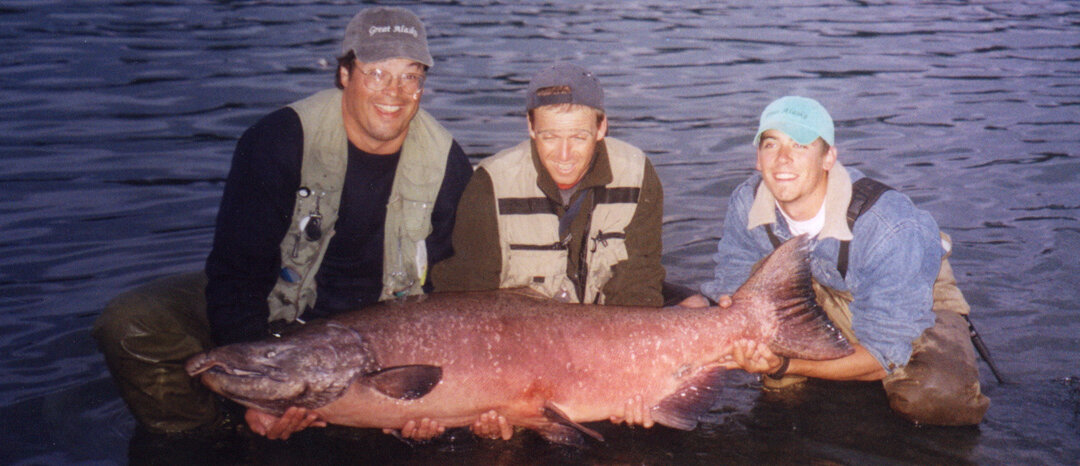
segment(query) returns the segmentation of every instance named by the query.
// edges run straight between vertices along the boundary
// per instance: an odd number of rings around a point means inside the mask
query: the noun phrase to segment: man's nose
[[[381,91],[384,93],[392,96],[396,96],[400,91],[399,87],[400,81],[400,77],[394,76],[390,76],[387,86]]]
[[[563,139],[560,144],[559,151],[559,159],[565,161],[570,159],[572,155],[572,148],[569,139]]]
[[[789,145],[784,144],[779,146],[778,153],[778,160],[784,162],[790,162],[792,159],[791,155],[792,149]]]

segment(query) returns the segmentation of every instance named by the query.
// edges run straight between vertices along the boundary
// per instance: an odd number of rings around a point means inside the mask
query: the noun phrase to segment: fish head
[[[377,363],[360,334],[349,328],[333,322],[309,324],[297,332],[277,338],[270,338],[260,341],[227,345],[194,356],[187,361],[186,368],[189,375],[200,378],[203,384],[215,392],[249,407],[279,415],[292,405],[315,409],[339,398],[357,377],[378,367]]]

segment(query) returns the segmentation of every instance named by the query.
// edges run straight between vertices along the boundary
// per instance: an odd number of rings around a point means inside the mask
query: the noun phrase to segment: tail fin
[[[779,355],[800,359],[821,360],[838,358],[854,353],[853,349],[847,340],[829,319],[816,301],[811,279],[810,260],[811,241],[805,234],[787,241],[765,258],[760,267],[734,294],[733,300],[737,302],[747,300],[773,314],[765,317],[765,322],[776,322],[777,329],[769,344],[770,350]]]

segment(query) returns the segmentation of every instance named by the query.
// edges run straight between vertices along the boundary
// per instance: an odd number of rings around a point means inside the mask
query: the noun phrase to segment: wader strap
[[[847,212],[848,227],[853,231],[856,219],[870,209],[883,193],[893,189],[889,186],[868,177],[863,177],[852,184],[852,197]],[[850,241],[840,241],[837,262],[837,268],[842,278],[846,278],[849,256]],[[773,238],[770,230],[770,238]]]
[[[779,248],[782,242],[780,240],[775,234],[772,229],[770,224],[766,224],[765,227],[766,232],[771,243],[773,244],[774,248]]]

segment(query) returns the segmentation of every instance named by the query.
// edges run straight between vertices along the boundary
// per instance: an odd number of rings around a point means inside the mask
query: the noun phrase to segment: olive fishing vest
[[[294,321],[315,304],[317,295],[315,277],[334,232],[347,165],[349,143],[345,131],[341,106],[342,92],[337,89],[328,89],[289,105],[299,115],[304,134],[301,185],[297,192],[291,224],[280,246],[282,263],[278,279],[268,298],[271,322],[278,320]],[[427,254],[425,240],[432,230],[430,218],[444,175],[453,136],[421,108],[411,121],[402,148],[386,210],[382,289],[380,300],[421,293],[427,271]]]
[[[547,296],[569,302],[579,302],[578,293],[572,280],[567,275],[569,245],[559,240],[559,217],[554,213],[549,199],[537,185],[538,174],[532,159],[531,142],[527,140],[516,146],[500,152],[478,164],[489,173],[494,187],[502,262],[500,284],[503,288],[527,286]],[[594,206],[589,227],[585,262],[587,271],[582,302],[604,304],[602,288],[612,276],[614,265],[628,258],[625,242],[625,229],[635,214],[643,180],[646,159],[643,152],[630,144],[609,137],[604,139],[613,176],[612,181],[601,189],[593,190]]]

